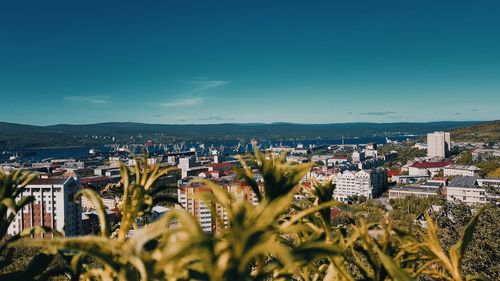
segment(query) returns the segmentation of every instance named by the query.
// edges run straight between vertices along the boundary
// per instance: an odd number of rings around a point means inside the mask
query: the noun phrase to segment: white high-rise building
[[[74,236],[82,233],[82,212],[80,203],[75,202],[74,198],[75,194],[80,188],[80,182],[72,177],[59,177],[57,178],[41,178],[33,180],[30,184],[26,186],[24,191],[17,200],[19,200],[23,197],[30,196],[34,196],[34,201],[26,206],[18,212],[14,220],[10,225],[8,231],[8,235],[14,235],[19,233],[24,229],[36,226],[47,226],[61,232],[66,236]],[[50,236],[53,234],[45,234],[44,236]]]
[[[427,157],[434,157],[445,158],[448,154],[451,148],[451,138],[449,132],[436,132],[427,134]]]
[[[336,175],[334,182],[336,185],[333,196],[337,200],[347,202],[349,197],[356,195],[360,196],[362,195],[369,199],[377,196],[384,192],[387,187],[387,173],[385,169],[381,168],[380,169],[355,171],[345,171]]]

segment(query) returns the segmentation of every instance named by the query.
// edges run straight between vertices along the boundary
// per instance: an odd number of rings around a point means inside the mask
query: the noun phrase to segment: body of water
[[[215,149],[221,152],[225,155],[232,155],[246,152],[251,150],[252,146],[250,142],[241,142],[237,140],[230,141],[202,142],[184,142],[173,144],[156,144],[148,149],[150,153],[159,153],[172,152],[178,150],[186,151],[194,148],[200,155],[208,154],[211,150]],[[72,158],[81,159],[88,158],[91,147],[63,147],[61,148],[29,148],[12,151],[0,155],[0,162],[8,161],[12,155],[18,156],[17,161],[29,162],[30,161],[40,161],[50,159]],[[334,145],[347,144],[365,144],[369,143],[386,144],[386,138],[382,136],[380,137],[350,138],[342,139],[326,139],[304,140],[300,141],[296,140],[271,140],[259,140],[258,144],[261,149],[267,149],[273,147],[296,147],[301,144],[305,149],[314,146]],[[92,147],[102,153],[107,154],[111,153],[117,147],[107,146]],[[141,153],[142,145],[128,145],[126,148],[137,153]],[[413,137],[403,136],[390,136],[390,140],[403,141]]]

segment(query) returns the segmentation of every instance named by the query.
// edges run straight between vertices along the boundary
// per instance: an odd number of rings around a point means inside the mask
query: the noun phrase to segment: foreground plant
[[[26,187],[37,175],[18,170],[8,174],[0,169],[0,270],[9,267],[14,261],[14,253],[15,249],[9,248],[8,245],[24,237],[31,237],[47,233],[51,233],[55,236],[61,236],[58,232],[46,227],[36,227],[31,229],[27,229],[16,235],[9,237],[7,234],[9,226],[15,218],[17,213],[34,201],[34,196],[26,196],[22,197],[22,193],[25,191]],[[0,280],[43,280],[51,275],[66,271],[64,268],[59,268],[48,270],[47,269],[57,255],[57,252],[45,251],[38,251],[30,260],[24,269],[17,268],[13,271],[8,273],[0,274]]]
[[[255,193],[260,201],[256,205],[239,196],[237,198],[223,187],[208,181],[201,182],[209,191],[196,194],[196,199],[210,209],[216,228],[210,233],[205,233],[193,216],[181,209],[171,210],[159,220],[140,229],[135,224],[135,218],[143,214],[152,207],[151,188],[156,179],[170,170],[148,165],[146,156],[132,168],[121,165],[123,201],[120,205],[122,216],[120,226],[116,231],[112,231],[101,200],[97,194],[90,190],[84,190],[79,195],[87,196],[93,201],[100,219],[100,236],[90,236],[67,238],[56,238],[50,241],[25,239],[12,243],[17,247],[40,247],[51,251],[66,250],[76,253],[70,262],[75,278],[86,280],[251,280],[413,280],[425,276],[456,280],[463,277],[460,262],[477,219],[473,219],[466,229],[462,240],[446,255],[439,246],[432,223],[428,217],[428,238],[422,242],[413,235],[399,230],[388,219],[380,223],[366,223],[361,218],[356,224],[339,227],[332,226],[330,222],[330,207],[343,205],[331,199],[334,188],[332,182],[320,183],[315,181],[309,191],[313,199],[306,205],[294,204],[294,195],[300,188],[302,179],[309,169],[310,165],[291,165],[285,162],[286,153],[277,157],[257,151],[254,157],[241,158],[241,168],[237,169],[237,173]],[[104,269],[93,267],[85,262],[84,256],[94,256],[104,264]],[[263,178],[262,189],[251,168],[255,168]],[[130,229],[135,229],[134,235],[128,236]]]
[[[80,274],[84,277],[90,279],[95,277],[99,279],[106,280],[117,278],[122,280],[131,279],[139,279],[139,275],[143,280],[148,280],[149,273],[146,269],[147,260],[143,253],[138,253],[134,239],[127,242],[127,236],[131,229],[137,229],[135,219],[151,209],[153,202],[152,196],[148,193],[157,179],[172,170],[172,168],[160,168],[160,164],[152,165],[147,165],[147,156],[145,153],[141,159],[136,159],[135,167],[128,167],[120,163],[120,173],[122,178],[123,196],[119,207],[121,211],[121,221],[118,229],[112,232],[110,223],[107,218],[105,207],[98,194],[90,189],[84,189],[75,196],[86,196],[92,201],[96,209],[100,225],[100,236],[87,236],[64,238],[56,238],[50,241],[27,239],[13,243],[13,245],[28,247],[42,247],[52,251],[61,250],[69,250],[78,253],[71,259],[71,266],[76,275]],[[97,258],[104,266],[104,270],[92,268],[82,262],[87,255]]]

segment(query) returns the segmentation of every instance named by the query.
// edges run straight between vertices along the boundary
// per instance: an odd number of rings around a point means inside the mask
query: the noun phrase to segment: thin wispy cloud
[[[110,102],[110,100],[111,96],[67,96],[62,98],[65,99],[63,100],[74,102],[81,102],[95,104],[106,104]]]
[[[160,103],[160,105],[167,107],[186,106],[194,106],[202,104],[204,101],[205,100],[204,97],[186,97],[188,98],[183,98],[173,99],[172,101]]]
[[[381,112],[368,112],[360,113],[360,115],[377,116],[384,116],[392,114],[394,114],[397,112],[389,111],[385,111]]]
[[[188,80],[188,84],[189,84],[194,87],[192,90],[197,92],[206,90],[217,87],[222,86],[228,83],[229,83],[229,81],[219,80],[212,80],[204,78],[198,78],[196,79]]]
[[[206,99],[205,95],[212,89],[225,85],[229,83],[229,81],[219,80],[213,80],[203,77],[196,77],[198,78],[193,78],[186,81],[185,82],[188,87],[185,93],[182,94],[171,100],[164,102],[158,104],[168,107],[196,106],[204,103]]]
[[[226,120],[223,117],[219,116],[208,116],[210,117],[198,118],[199,121],[221,121]]]

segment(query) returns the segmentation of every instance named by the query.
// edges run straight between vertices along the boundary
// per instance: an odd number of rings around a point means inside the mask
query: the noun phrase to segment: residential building
[[[389,199],[392,199],[403,198],[407,196],[426,197],[436,196],[439,195],[439,189],[437,188],[430,187],[408,186],[397,186],[399,187],[394,187],[389,189],[388,191],[388,195]]]
[[[367,198],[373,198],[378,196],[386,190],[387,186],[387,174],[386,170],[381,168],[381,169],[355,171],[345,171],[336,175],[334,180],[336,187],[333,197],[337,200],[345,202],[348,201],[348,198],[354,195],[364,196]]]
[[[414,221],[415,224],[420,224],[423,228],[427,228],[427,226],[426,213],[430,215],[432,215],[439,212],[442,208],[442,206],[436,205],[431,205],[426,211],[419,214]]]
[[[334,156],[326,160],[328,161],[326,162],[327,166],[331,167],[335,165],[338,165],[343,163],[348,162],[348,157],[346,156]]]
[[[427,134],[427,155],[430,157],[444,158],[448,155],[451,148],[451,138],[449,132],[436,132]]]
[[[500,186],[500,178],[478,178],[477,181],[479,187],[494,187],[499,188]]]
[[[485,188],[479,186],[477,181],[477,177],[469,176],[458,176],[452,180],[449,184],[446,189],[447,197],[447,201],[453,201],[458,200],[468,204],[472,204],[476,203],[483,204],[487,202],[486,197],[486,192]]]
[[[30,184],[26,186],[24,191],[18,199],[19,201],[22,197],[33,196],[35,200],[26,206],[16,214],[16,217],[9,227],[8,234],[13,235],[20,233],[23,229],[30,228],[37,226],[45,226],[50,227],[62,233],[66,236],[74,236],[82,233],[82,212],[80,202],[75,202],[74,197],[76,193],[81,187],[80,182],[76,179],[72,177],[59,177],[55,178],[40,178],[33,180]],[[52,237],[52,234],[42,234],[43,237]]]
[[[365,154],[364,152],[354,151],[352,154],[352,162],[356,163],[364,160],[365,158]]]
[[[210,208],[205,203],[198,199],[193,196],[198,193],[207,192],[211,192],[210,188],[206,186],[199,183],[191,183],[186,185],[180,185],[178,195],[178,200],[185,210],[189,213],[199,222],[201,227],[203,231],[208,232],[212,232],[216,226],[211,214]]]
[[[100,231],[100,224],[99,217],[97,211],[93,210],[92,211],[88,211],[82,212],[82,233],[80,233],[85,235],[89,234],[98,234]],[[105,210],[107,217],[108,221],[114,223],[117,219],[117,212],[114,211],[116,210],[107,209]]]
[[[399,185],[408,184],[416,184],[425,182],[430,177],[427,175],[393,175],[392,178],[393,182],[396,182],[396,184],[401,184]]]
[[[472,151],[472,156],[474,160],[476,160],[481,157],[481,158],[485,159],[497,157],[500,157],[500,149],[487,149],[479,148]]]
[[[181,178],[186,178],[190,176],[197,176],[201,173],[209,170],[206,166],[201,166],[197,165],[196,160],[194,156],[187,156],[189,157],[185,157],[179,158],[179,163],[177,166],[181,171]]]
[[[223,174],[227,174],[232,172],[233,166],[234,166],[238,163],[232,162],[224,162],[220,163],[216,163],[208,165],[208,171],[216,171],[220,172],[221,176]]]
[[[439,172],[452,163],[451,161],[436,161],[434,162],[417,162],[410,165],[408,171],[410,176],[432,176],[430,177],[436,176]]]
[[[478,177],[481,170],[481,169],[475,166],[471,165],[462,165],[452,164],[445,167],[444,168],[444,175],[445,177],[454,176],[473,176]]]
[[[200,183],[189,183],[187,184],[183,184],[179,186],[178,199],[183,208],[193,216],[200,224],[203,231],[208,232],[217,231],[217,227],[218,227],[209,207],[194,195],[206,192],[212,192],[210,188]],[[232,194],[237,198],[242,198],[254,205],[258,203],[257,197],[249,186],[241,184],[237,185],[225,185],[224,188],[231,194]],[[223,227],[227,227],[229,223],[228,215],[226,210],[217,204],[216,203],[215,209],[219,217],[223,219],[224,224]]]
[[[375,158],[378,156],[377,148],[377,144],[375,143],[369,143],[371,144],[367,144],[364,150],[363,150],[365,154],[366,157],[370,157]]]
[[[419,149],[422,150],[426,150],[427,148],[427,144],[423,143],[415,143],[414,147]]]

